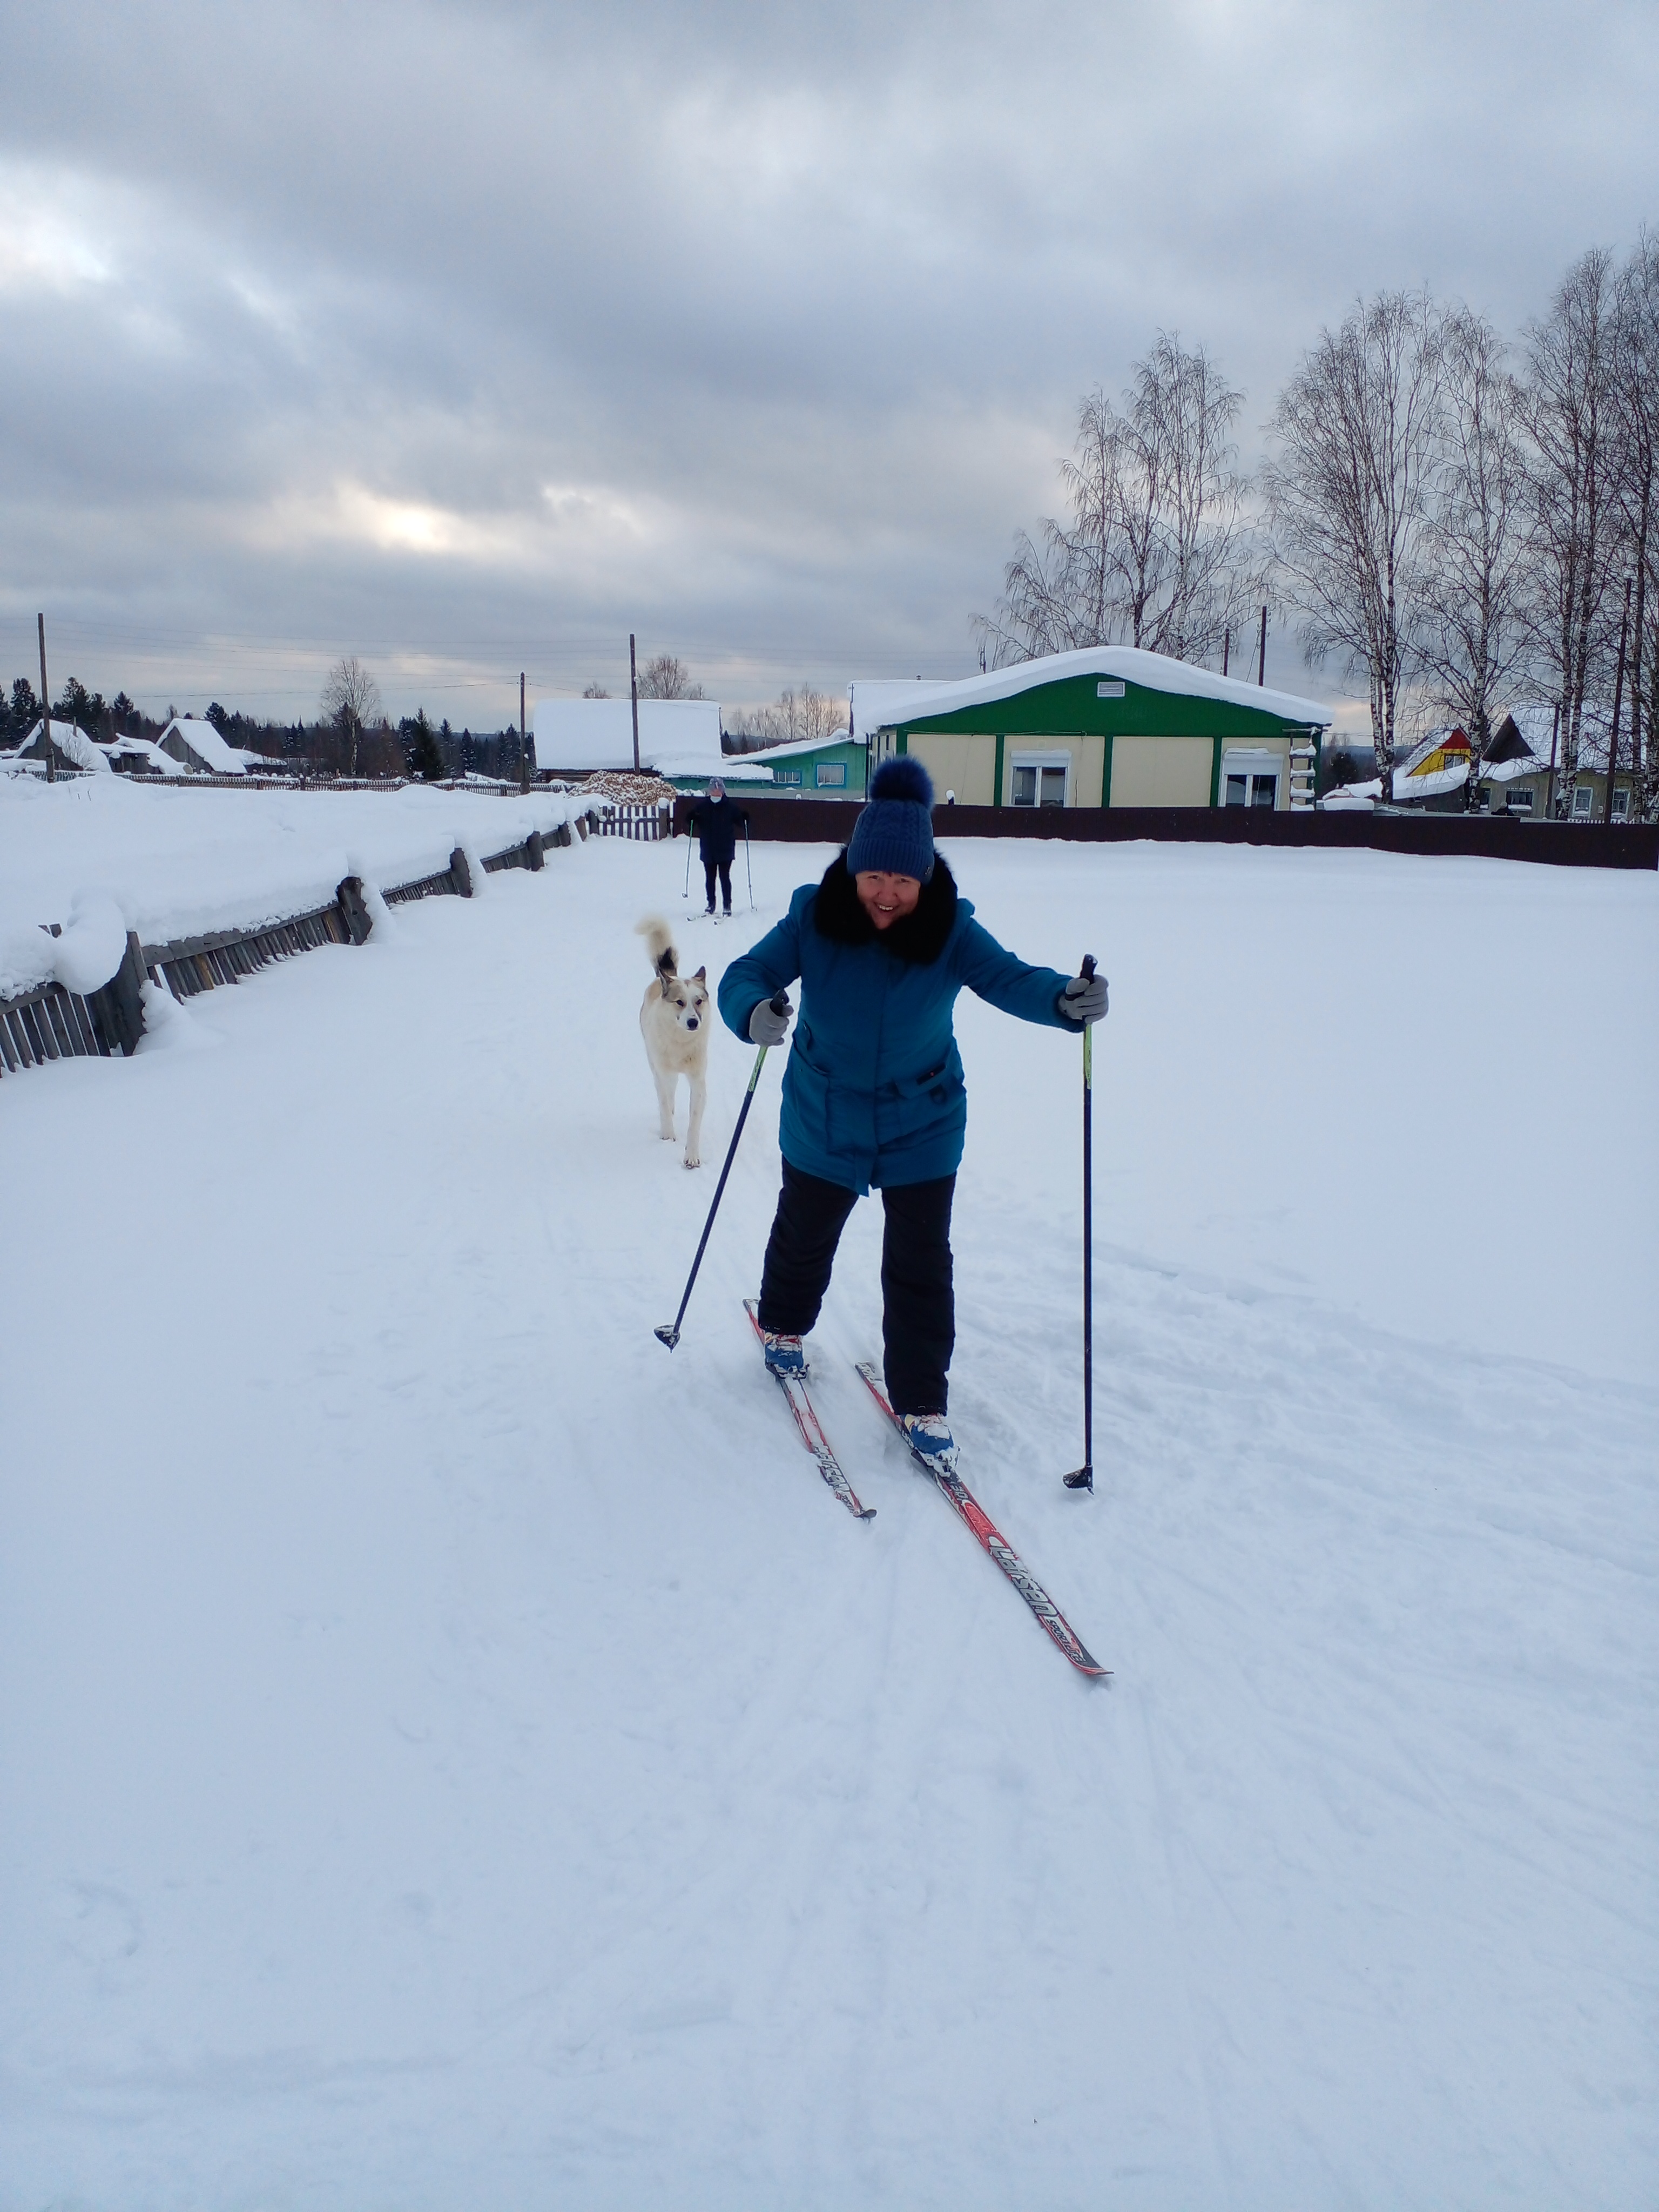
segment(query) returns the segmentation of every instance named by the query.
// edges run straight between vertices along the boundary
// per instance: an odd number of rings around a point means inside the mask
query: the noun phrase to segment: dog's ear
[[[663,1000],[670,998],[672,977],[668,975],[664,975],[659,978],[659,990]]]
[[[675,977],[677,974],[677,958],[674,948],[670,945],[660,955],[657,963],[659,976],[665,979]]]
[[[706,983],[707,978],[706,965],[699,968],[691,980],[699,983]]]

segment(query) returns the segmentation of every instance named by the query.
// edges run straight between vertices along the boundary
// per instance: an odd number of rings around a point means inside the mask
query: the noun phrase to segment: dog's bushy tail
[[[645,937],[655,971],[660,978],[675,977],[678,973],[676,951],[668,924],[659,916],[649,916],[636,925],[636,933]]]

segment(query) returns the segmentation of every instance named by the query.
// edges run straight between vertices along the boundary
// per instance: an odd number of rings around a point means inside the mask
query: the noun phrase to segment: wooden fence
[[[180,1003],[207,990],[239,983],[272,961],[327,945],[362,945],[372,932],[372,917],[362,879],[349,876],[341,882],[332,902],[280,920],[147,946],[130,933],[121,967],[102,988],[82,997],[53,981],[0,1002],[0,1075],[71,1057],[118,1057],[133,1053],[143,1032],[143,984],[164,985]],[[383,890],[387,905],[436,896],[472,896],[471,870],[465,850],[454,848],[448,868]],[[547,848],[571,844],[570,825],[562,823],[550,834],[533,830],[523,842],[482,858],[486,873],[512,868],[542,869]],[[584,817],[575,823],[580,837],[599,825]]]
[[[676,805],[665,800],[659,805],[605,804],[599,808],[595,825],[598,835],[647,842],[667,840],[675,834]]]

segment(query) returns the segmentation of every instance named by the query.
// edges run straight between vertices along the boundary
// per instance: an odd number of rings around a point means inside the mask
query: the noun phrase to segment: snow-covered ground
[[[0,997],[30,988],[52,972],[39,926],[66,921],[78,897],[111,898],[146,943],[258,923],[331,900],[343,877],[352,873],[380,888],[444,867],[458,842],[479,857],[521,842],[532,829],[549,830],[571,815],[577,802],[562,793],[459,793],[416,785],[392,793],[319,789],[257,792],[149,782],[108,774],[52,784],[31,776],[0,777]]]
[[[366,949],[316,951],[180,1009],[130,1065],[72,1062],[0,1083],[3,1237],[0,2208],[1061,2208],[1643,2207],[1659,2199],[1655,1180],[1656,882],[1627,875],[1351,853],[963,844],[955,857],[986,922],[1032,958],[1102,957],[1114,999],[1097,1053],[1098,1496],[1061,1491],[1079,1453],[1078,1048],[962,1001],[971,1122],[956,1219],[961,1326],[952,1406],[969,1480],[1115,1679],[1083,1684],[879,1425],[848,1364],[878,1346],[878,1206],[855,1212],[816,1347],[823,1415],[876,1521],[855,1525],[824,1490],[757,1365],[744,1317],[775,1189],[777,1064],[769,1064],[678,1353],[661,1350],[753,1054],[719,1035],[702,1173],[660,1143],[635,1018],[647,971],[631,925],[653,907],[679,915],[685,849],[601,843],[396,916]],[[684,936],[715,973],[828,854],[757,846],[757,915]]]

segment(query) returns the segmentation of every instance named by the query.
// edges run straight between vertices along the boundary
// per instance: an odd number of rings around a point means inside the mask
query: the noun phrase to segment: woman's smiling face
[[[910,876],[876,871],[861,871],[854,878],[858,898],[877,930],[881,931],[915,911],[919,901],[921,885],[920,879]]]

